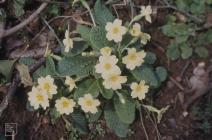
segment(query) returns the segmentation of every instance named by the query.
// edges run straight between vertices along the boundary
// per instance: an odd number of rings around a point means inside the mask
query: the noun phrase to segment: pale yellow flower
[[[119,73],[121,72],[120,68],[116,65],[118,61],[118,60],[115,55],[109,56],[111,55],[103,55],[105,56],[100,56],[99,59],[99,63],[95,66],[96,72],[97,73],[99,73],[103,75],[101,76],[106,75],[109,73]]]
[[[141,11],[140,12],[142,17],[145,17],[146,20],[151,23],[152,22],[151,19],[152,9],[150,5],[146,6],[141,6]]]
[[[147,85],[146,85],[144,80],[141,80],[139,84],[138,84],[134,82],[132,83],[130,87],[131,87],[132,91],[131,94],[132,98],[138,98],[139,100],[143,100],[145,98],[146,94],[149,90],[149,86]]]
[[[150,42],[151,36],[149,34],[141,32],[140,34],[141,42],[142,44],[146,45],[149,40]]]
[[[116,74],[118,73],[110,73],[106,75],[104,75],[103,80],[104,78],[103,84],[106,89],[111,89],[115,90],[120,89],[122,88],[121,84],[126,83],[127,79],[127,77],[125,76],[120,76],[120,73]]]
[[[111,53],[112,51],[110,47],[103,47],[105,48],[101,48],[100,51],[102,55],[111,55]]]
[[[68,115],[73,112],[73,108],[74,108],[76,104],[73,99],[69,99],[64,97],[60,97],[62,98],[56,100],[56,104],[55,105],[56,109],[61,115],[64,114]]]
[[[122,21],[118,19],[115,19],[113,23],[112,22],[108,22],[105,27],[105,28],[107,32],[106,37],[109,41],[113,40],[117,43],[122,41],[122,37],[125,33],[126,35],[127,30],[126,27],[122,26]]]
[[[40,77],[38,80],[38,85],[42,88],[43,92],[45,92],[51,100],[52,96],[52,95],[57,94],[57,87],[54,83],[54,79],[49,75],[45,76],[47,77]]]
[[[46,109],[49,105],[48,95],[44,93],[42,89],[38,87],[32,87],[32,91],[28,93],[28,99],[30,104],[34,109],[38,109],[40,106],[44,109]]]
[[[134,48],[129,48],[128,51],[128,55],[122,58],[123,65],[124,64],[126,64],[126,67],[131,70],[135,69],[135,67],[141,66],[144,61],[144,57],[145,59],[146,53],[144,51],[136,52],[136,49]]]
[[[86,94],[82,97],[79,98],[78,103],[81,107],[82,109],[85,113],[89,112],[94,114],[98,112],[97,106],[98,107],[100,105],[100,101],[98,99],[94,99],[91,94],[87,93],[89,94]]]
[[[130,31],[131,35],[135,37],[139,37],[141,32],[141,27],[139,23],[135,23]]]
[[[70,93],[74,88],[76,88],[77,87],[75,83],[75,80],[68,76],[66,76],[65,83],[69,88]]]
[[[69,31],[67,29],[65,33],[65,38],[63,39],[63,43],[65,47],[65,51],[64,49],[65,52],[69,52],[70,49],[73,48],[73,41],[70,37],[69,35]]]

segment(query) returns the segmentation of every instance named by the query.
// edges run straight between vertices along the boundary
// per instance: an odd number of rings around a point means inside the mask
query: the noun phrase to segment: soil
[[[14,123],[14,122],[18,124],[18,133],[16,136],[16,140],[59,140],[63,137],[66,137],[65,129],[65,125],[63,119],[59,119],[54,125],[50,123],[50,119],[48,116],[39,114],[38,112],[31,112],[26,109],[26,94],[27,90],[21,87],[16,93],[14,98],[0,118],[0,133],[4,133],[4,127],[5,123]],[[180,90],[172,81],[168,79],[164,84],[161,89],[158,90],[154,97],[154,103],[157,108],[161,108],[170,105],[169,110],[165,114],[160,124],[157,125],[163,140],[211,140],[212,134],[206,135],[199,129],[197,128],[198,122],[194,118],[191,113],[186,117],[182,116],[183,111],[180,103],[177,94]],[[210,51],[210,58],[205,59],[193,58],[189,60],[185,60],[169,61],[168,60],[163,50],[168,46],[170,40],[161,33],[157,28],[165,23],[164,17],[171,11],[166,10],[162,10],[157,12],[157,13],[153,18],[155,24],[150,25],[146,22],[144,27],[148,27],[149,31],[152,37],[152,41],[147,45],[147,49],[156,53],[158,59],[158,63],[165,65],[169,69],[169,73],[174,79],[178,78],[183,68],[188,61],[192,60],[192,64],[196,65],[198,62],[202,61],[209,62],[212,58],[212,46],[207,47]],[[141,123],[140,119],[135,121],[132,127],[134,134],[124,139],[118,137],[107,128],[105,126],[106,132],[105,137],[96,137],[96,140],[146,140],[145,135]],[[147,116],[144,121],[149,136],[149,140],[156,140],[158,135],[157,135],[155,127]],[[184,75],[185,75],[180,83],[186,88],[188,87],[185,81],[185,77],[187,78],[191,76],[194,66],[190,65],[186,71]],[[38,20],[33,22],[29,27],[33,31],[38,32],[40,29],[40,25]],[[124,15],[128,15],[129,11],[127,11],[124,6],[119,8],[120,18],[129,18]],[[57,27],[64,24],[64,21],[58,20],[51,26]],[[136,0],[135,3],[138,5],[145,4],[148,2],[144,0]],[[74,29],[76,25],[72,20],[70,24],[71,29]],[[0,102],[5,95],[0,93]],[[195,103],[204,102],[204,97]],[[72,11],[66,11],[66,15],[72,14]],[[5,42],[12,37],[8,37],[3,41]],[[83,136],[83,139],[88,139],[88,136]],[[86,15],[83,19],[89,19]],[[1,58],[5,57],[3,54]]]

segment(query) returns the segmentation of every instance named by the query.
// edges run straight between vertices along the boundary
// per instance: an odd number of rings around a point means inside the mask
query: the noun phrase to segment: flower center
[[[86,106],[92,106],[92,104],[93,104],[91,100],[87,100],[86,102]]]
[[[109,79],[113,82],[116,82],[118,80],[118,76],[113,76]]]
[[[111,69],[111,64],[107,63],[104,65],[105,70],[106,69],[107,70]]]
[[[62,104],[63,108],[67,108],[69,106],[69,102],[67,101],[63,101]]]
[[[39,102],[40,102],[44,101],[44,97],[40,94],[39,93],[36,97]]]
[[[137,57],[136,54],[131,54],[129,57],[129,59],[133,61],[136,60]]]
[[[119,33],[119,28],[118,27],[114,27],[113,30],[114,35],[115,34]]]
[[[49,83],[45,83],[44,85],[44,89],[48,92],[50,91],[50,87]]]

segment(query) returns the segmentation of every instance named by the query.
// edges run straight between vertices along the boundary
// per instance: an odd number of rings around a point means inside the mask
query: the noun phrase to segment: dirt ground
[[[27,99],[26,98],[26,89],[21,88],[16,92],[15,96],[4,113],[0,119],[0,133],[4,133],[4,127],[5,123],[18,123],[18,135],[16,136],[16,140],[58,140],[62,137],[66,137],[65,128],[65,122],[61,119],[58,120],[55,125],[51,125],[49,116],[41,115],[37,112],[33,112],[27,111],[26,106]],[[197,127],[199,124],[192,115],[189,109],[189,115],[186,117],[183,116],[183,110],[178,97],[178,92],[181,90],[169,79],[168,79],[158,91],[154,97],[154,102],[156,107],[161,108],[165,106],[170,105],[169,110],[165,114],[160,124],[157,125],[163,140],[211,140],[212,134],[206,135]],[[203,61],[211,63],[212,57],[212,46],[206,46],[210,50],[209,53],[210,58],[205,59],[201,59],[194,57],[188,60],[168,61],[167,57],[163,51],[167,46],[170,40],[161,33],[157,28],[165,23],[164,18],[170,11],[166,10],[161,10],[153,17],[154,23],[153,25],[146,24],[145,27],[148,27],[150,33],[152,37],[151,42],[147,46],[148,50],[152,51],[156,54],[158,59],[158,63],[162,64],[167,67],[169,71],[169,75],[176,79],[180,76],[182,70],[188,61],[192,61],[184,74],[182,81],[180,82],[186,89],[188,86],[185,81],[185,78],[189,78],[192,74],[192,71],[194,67],[198,62]],[[141,121],[139,119],[135,121],[132,127],[134,134],[124,139],[123,140],[145,140],[145,135],[143,129],[141,125]],[[152,123],[148,118],[144,118],[144,122],[150,139],[148,140],[156,140],[158,135],[157,135],[155,127]],[[115,135],[109,129],[105,127],[106,133],[104,137],[96,137],[96,140],[122,140]],[[203,97],[197,101],[194,105],[204,103],[205,98],[209,95],[206,95],[206,97]],[[121,8],[120,17],[127,18],[124,16],[128,11]],[[38,28],[36,23],[35,25],[28,26],[34,31],[39,31],[40,27]],[[54,23],[54,27],[60,26],[63,22],[59,20]],[[140,1],[138,0],[134,2],[138,5],[148,3],[142,0]],[[76,24],[72,22],[70,23],[73,30]],[[5,94],[0,94],[0,102],[3,98]],[[5,39],[4,42],[5,42],[14,36]],[[83,136],[83,139],[88,139],[88,136]],[[6,55],[1,54],[2,58]],[[65,14],[71,14],[70,11]]]

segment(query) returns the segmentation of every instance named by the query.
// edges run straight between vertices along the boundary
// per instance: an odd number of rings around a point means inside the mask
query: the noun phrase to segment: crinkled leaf
[[[22,64],[29,66],[35,64],[37,61],[36,60],[32,58],[23,57],[19,59],[19,63]]]
[[[209,55],[208,50],[204,47],[199,47],[195,48],[195,54],[196,52],[198,56],[204,58],[208,57]]]
[[[141,80],[145,80],[147,83],[148,84],[151,86],[155,87],[155,88],[159,86],[160,85],[160,81],[158,80],[157,76],[152,67],[153,66],[147,65],[145,65],[145,64],[137,68],[132,71],[131,72],[135,79],[139,82]]]
[[[46,68],[48,72],[49,75],[55,76],[59,73],[56,72],[55,64],[51,56],[48,56],[46,59]]]
[[[64,49],[63,52],[64,56],[71,57],[71,56],[75,56],[81,54],[84,50],[88,48],[88,47],[87,43],[86,45],[84,41],[75,41],[73,45],[73,49],[72,47],[71,51],[67,52],[69,53],[64,52]]]
[[[144,59],[145,63],[152,64],[154,64],[156,60],[156,55],[154,53],[150,52],[146,52],[146,57]]]
[[[156,71],[157,75],[159,78],[161,82],[165,81],[167,77],[167,72],[166,68],[160,66],[156,68]]]
[[[93,49],[98,50],[106,46],[107,41],[106,38],[106,33],[104,29],[100,27],[93,27],[90,32],[90,39]]]
[[[135,102],[129,97],[123,95],[123,98],[125,101],[126,102],[122,103],[118,96],[116,96],[113,98],[113,102],[114,104],[115,110],[118,116],[121,121],[127,124],[132,124],[133,120],[134,122],[135,116]]]
[[[85,116],[81,113],[72,113],[71,115],[71,119],[74,127],[82,134],[84,134],[88,133],[88,126]]]
[[[107,22],[111,22],[115,19],[113,15],[109,9],[102,3],[102,0],[97,0],[94,7],[94,15],[96,23],[99,24],[99,25],[104,27],[105,26]]]
[[[93,79],[88,79],[83,81],[77,86],[79,87],[75,90],[74,95],[74,99],[77,100],[81,97],[85,95],[83,94],[87,94],[90,93],[94,98],[98,96],[100,91],[97,81]]]
[[[179,48],[177,44],[173,43],[174,44],[171,44],[168,48],[166,52],[167,56],[172,60],[175,60],[179,58],[180,56],[180,52]]]
[[[105,89],[103,85],[102,84],[102,80],[97,79],[99,80],[97,81],[98,83],[98,87],[99,85],[100,92],[105,99],[111,99],[113,97],[114,93],[112,89]]]
[[[58,63],[57,69],[58,69],[59,74],[63,75],[64,76],[71,76],[75,75],[80,78],[81,77],[85,77],[90,75],[93,71],[94,66],[96,62],[96,59],[92,57],[75,56],[73,57],[65,57],[61,60]]]
[[[91,28],[88,27],[83,25],[77,25],[77,29],[76,29],[79,34],[80,34],[83,39],[89,43],[90,41],[90,34]]]
[[[181,57],[184,59],[188,59],[191,55],[192,57],[193,50],[189,45],[188,43],[184,43],[180,45],[181,53]]]
[[[51,120],[54,124],[55,123],[57,119],[61,116],[60,113],[55,109],[57,108],[53,108],[51,109],[50,110],[50,114]]]
[[[88,114],[89,118],[89,120],[88,118],[89,122],[94,122],[98,120],[102,114],[102,110],[98,109],[98,112],[94,114],[90,114],[92,113]]]
[[[124,123],[120,120],[111,104],[107,104],[105,107],[104,111],[104,115],[106,122],[107,126],[114,131],[117,136],[122,137],[126,137],[128,132],[129,125]]]

